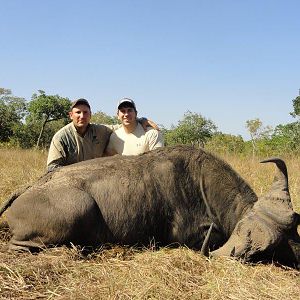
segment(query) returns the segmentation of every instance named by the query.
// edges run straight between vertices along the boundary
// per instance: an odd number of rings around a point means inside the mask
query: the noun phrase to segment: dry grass
[[[269,189],[274,177],[275,171],[274,163],[260,164],[259,159],[245,158],[236,157],[232,156],[228,156],[223,158],[229,162],[234,169],[247,181],[259,196],[265,193]],[[284,158],[287,165],[289,178],[289,184],[290,192],[294,208],[298,212],[300,212],[300,173],[299,169],[300,165],[300,156],[298,157],[288,157]]]
[[[47,153],[45,152],[34,150],[6,149],[0,149],[0,163],[2,171],[1,173],[0,188],[0,204],[14,191],[21,186],[29,184],[33,182],[40,176],[44,173],[46,169],[46,165]]]
[[[8,254],[1,251],[0,280],[1,297],[7,299],[100,299],[296,299],[299,292],[300,277],[299,272],[292,270],[283,270],[274,266],[255,266],[245,265],[236,261],[222,259],[208,261],[196,252],[185,248],[173,249],[163,249],[159,251],[146,250],[141,252],[131,249],[117,247],[94,254],[90,257],[81,257],[79,250],[62,248],[51,249],[37,255],[21,254]]]
[[[140,250],[123,247],[113,247],[84,256],[81,250],[76,248],[69,249],[64,247],[49,249],[36,255],[24,253],[22,254],[10,253],[6,251],[7,234],[3,230],[0,239],[0,299],[242,299],[298,299],[300,294],[300,272],[271,265],[248,265],[229,259],[218,259],[208,260],[192,250],[184,248],[172,249],[164,248],[158,251],[150,249]],[[46,153],[20,150],[6,150],[0,149],[0,162],[2,167],[0,203],[19,186],[32,182],[44,172],[45,167]],[[272,179],[274,169],[271,164],[259,166],[257,162],[250,159],[239,159],[232,157],[224,158],[233,165],[253,187],[258,194],[265,192],[268,188]],[[298,169],[300,158],[288,158],[287,162],[290,176],[290,186],[295,208],[300,209]]]

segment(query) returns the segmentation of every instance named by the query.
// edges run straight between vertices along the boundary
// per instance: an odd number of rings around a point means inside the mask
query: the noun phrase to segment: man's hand
[[[159,131],[160,130],[156,123],[153,122],[153,121],[143,117],[144,118],[139,118],[139,121],[142,126],[146,132],[147,127],[153,127],[151,128],[155,129]]]

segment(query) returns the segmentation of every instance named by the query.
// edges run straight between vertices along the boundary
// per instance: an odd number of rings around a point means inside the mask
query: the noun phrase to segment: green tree
[[[26,99],[14,96],[13,97],[11,90],[2,88],[0,88],[0,117],[1,115],[0,122],[0,142],[7,142],[13,136],[17,126],[21,124],[24,117],[26,113]]]
[[[252,154],[254,158],[256,151],[257,153],[257,144],[259,140],[265,139],[270,137],[273,131],[273,129],[269,126],[263,126],[263,125],[262,121],[258,118],[255,119],[246,121],[246,127],[248,130],[250,134],[252,146]]]
[[[217,128],[215,124],[210,120],[197,113],[193,113],[188,110],[184,115],[182,120],[178,121],[178,127],[172,126],[170,130],[163,130],[165,137],[165,141],[167,145],[178,144],[189,144],[201,146],[205,144],[208,139],[210,139]]]
[[[26,118],[27,123],[40,123],[40,131],[37,140],[36,146],[39,147],[40,141],[44,131],[45,127],[48,122],[56,121],[62,119],[66,122],[68,121],[68,112],[70,108],[71,102],[68,98],[64,98],[57,95],[46,95],[44,91],[38,90],[39,94],[33,94],[32,98],[28,106],[29,115],[27,119]]]
[[[280,124],[276,126],[274,132],[272,136],[272,140],[273,144],[276,144],[277,148],[281,150],[284,153],[291,151],[295,151],[300,149],[300,122],[294,122],[292,123],[286,124],[284,125]]]
[[[11,144],[19,146],[22,148],[31,148],[36,146],[36,142],[40,134],[41,124],[40,122],[31,123],[23,124],[19,126],[10,140]],[[47,148],[50,144],[53,136],[56,132],[66,124],[65,120],[61,119],[61,120],[54,121],[49,123],[45,127],[43,134],[40,139],[39,143],[39,147]]]
[[[215,152],[222,154],[232,153],[233,154],[238,154],[242,153],[245,149],[245,143],[241,135],[236,136],[230,134],[226,134],[219,132],[215,134],[214,134],[211,139],[207,142],[206,147],[208,149]]]
[[[93,123],[100,124],[107,124],[111,125],[118,124],[118,119],[115,115],[114,117],[108,115],[101,111],[97,111],[99,112],[94,113],[91,118],[91,122]]]
[[[300,118],[300,95],[298,96],[294,99],[292,100],[293,104],[293,110],[294,108],[293,112],[289,113],[294,117],[299,116]]]

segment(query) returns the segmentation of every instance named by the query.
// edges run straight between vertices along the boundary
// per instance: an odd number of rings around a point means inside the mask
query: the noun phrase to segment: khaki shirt
[[[113,153],[124,155],[136,155],[159,148],[164,146],[163,138],[160,132],[152,128],[147,128],[147,131],[144,130],[142,126],[138,122],[136,129],[131,133],[126,133],[123,127],[116,130],[111,134],[108,146],[107,147],[107,151],[112,154]]]
[[[89,124],[86,132],[83,137],[78,134],[74,125],[72,122],[62,128],[53,136],[48,154],[47,165],[47,170],[50,171],[57,167],[68,165],[78,162],[103,156],[104,151],[107,145],[114,126],[110,126],[95,124]]]

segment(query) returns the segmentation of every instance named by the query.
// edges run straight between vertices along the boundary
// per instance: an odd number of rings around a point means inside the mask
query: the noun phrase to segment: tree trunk
[[[254,159],[256,151],[256,142],[254,138],[255,137],[251,135],[252,149],[252,159]]]
[[[43,123],[41,129],[37,142],[36,146],[37,150],[39,148],[40,140],[44,131],[45,126],[48,120],[48,118],[47,116]]]

